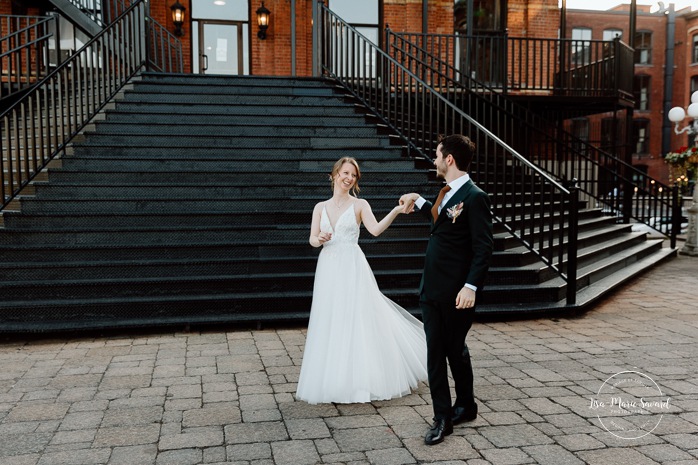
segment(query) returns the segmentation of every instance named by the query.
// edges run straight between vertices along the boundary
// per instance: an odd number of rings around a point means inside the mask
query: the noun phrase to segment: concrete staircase
[[[331,195],[328,173],[336,159],[346,155],[357,157],[362,169],[362,192],[379,218],[386,214],[403,192],[415,191],[434,196],[440,187],[429,172],[429,163],[407,157],[404,142],[330,80],[146,74],[104,111],[104,116],[85,131],[48,173],[48,179],[34,183],[34,193],[15,202],[15,210],[4,211],[4,228],[0,230],[0,333],[200,324],[304,320],[309,314],[317,251],[307,244],[313,205]],[[669,249],[590,207],[580,212],[578,306],[565,306],[566,283],[496,224],[495,257],[478,311],[484,317],[518,317],[572,312],[587,305],[629,278],[675,253]],[[403,216],[378,239],[363,231],[360,243],[385,294],[408,309],[418,313],[417,293],[429,229],[420,215]]]

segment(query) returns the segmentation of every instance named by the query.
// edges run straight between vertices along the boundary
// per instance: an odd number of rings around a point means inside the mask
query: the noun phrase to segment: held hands
[[[408,193],[410,194],[405,194],[401,196],[399,201],[399,205],[403,207],[403,213],[409,214],[414,211],[415,201],[419,198],[418,194],[412,193]]]
[[[471,308],[474,306],[476,294],[473,290],[468,287],[464,286],[459,292],[456,298],[456,308],[459,309]]]

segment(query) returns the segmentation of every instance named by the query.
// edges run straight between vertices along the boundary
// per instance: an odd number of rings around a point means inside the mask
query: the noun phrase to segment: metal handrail
[[[147,55],[148,61],[148,70],[151,71],[169,73],[183,73],[183,59],[181,41],[164,27],[159,23],[150,17],[147,17],[148,27]]]
[[[115,19],[119,17],[133,3],[129,0],[68,0],[93,21],[101,26],[107,26]]]
[[[319,1],[313,12],[314,35],[317,39],[314,67],[339,81],[347,90],[382,118],[384,122],[401,135],[418,157],[430,159],[438,143],[438,134],[467,134],[477,145],[478,153],[469,170],[473,177],[490,194],[494,218],[516,239],[567,282],[567,303],[574,304],[576,297],[576,277],[577,223],[578,197],[575,185],[568,189],[532,163],[449,100],[447,93],[456,89],[436,89],[374,44]]]
[[[669,236],[672,248],[676,246],[676,238],[680,228],[680,221],[662,222],[654,219],[680,216],[678,186],[670,187],[654,179],[625,161],[579,138],[528,110],[486,84],[471,78],[435,54],[406,38],[415,34],[394,33],[388,29],[386,35],[387,52],[413,71],[429,80],[435,88],[454,87],[461,90],[451,94],[455,104],[479,121],[492,120],[493,131],[500,137],[516,146],[541,168],[563,182],[576,179],[582,193],[587,196],[583,200],[593,200],[607,212],[625,222],[631,217]],[[606,43],[617,49],[621,49],[621,43],[617,39]],[[602,178],[615,180],[603,187]],[[521,130],[522,124],[527,130]]]
[[[3,23],[3,35],[0,39],[0,67],[3,83],[0,87],[0,100],[18,92],[21,92],[34,85],[48,74],[49,68],[47,52],[49,41],[52,37],[50,22],[56,21],[55,17],[23,17],[18,16],[10,17],[0,17],[0,23]],[[22,25],[23,20],[26,25]]]
[[[64,152],[67,145],[121,88],[130,79],[146,65],[146,20],[148,9],[147,0],[137,0],[110,25],[92,39],[70,58],[59,65],[39,84],[22,99],[0,114],[0,134],[3,146],[0,161],[0,198],[4,209],[36,175],[45,166],[53,159]]]

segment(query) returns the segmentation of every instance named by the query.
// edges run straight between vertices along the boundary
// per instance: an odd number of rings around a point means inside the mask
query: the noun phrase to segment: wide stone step
[[[40,281],[44,280],[71,281],[90,279],[108,279],[141,277],[146,278],[168,277],[237,275],[242,276],[262,275],[267,279],[284,279],[278,277],[279,270],[292,269],[294,273],[314,275],[318,257],[313,256],[256,258],[228,258],[224,257],[206,260],[188,259],[134,260],[35,262],[5,263],[0,271],[0,281]],[[490,268],[487,280],[487,285],[537,284],[557,276],[547,268],[536,264],[526,267],[518,267]],[[410,270],[420,278],[424,262],[424,254],[403,254],[399,255],[367,255],[367,259],[373,271],[381,274],[386,286],[392,286],[392,282],[385,274],[397,269]]]
[[[86,138],[98,137],[107,137],[111,135],[118,135],[123,137],[142,136],[152,137],[156,140],[164,136],[177,138],[190,137],[228,138],[233,137],[268,137],[269,131],[274,131],[275,137],[290,138],[344,138],[349,137],[366,138],[375,137],[380,133],[377,127],[364,124],[352,126],[347,125],[343,127],[336,126],[328,127],[290,125],[279,124],[270,129],[270,125],[239,125],[232,122],[228,124],[209,124],[203,121],[198,124],[174,125],[162,123],[145,125],[137,123],[125,123],[103,122],[95,124],[96,130],[83,132]]]
[[[73,198],[128,199],[170,199],[177,198],[185,200],[208,199],[216,198],[220,200],[229,199],[251,198],[281,201],[299,196],[321,196],[330,197],[332,193],[328,182],[320,183],[300,183],[290,182],[284,186],[263,184],[263,179],[251,177],[245,182],[239,181],[229,185],[213,182],[209,185],[198,186],[194,185],[184,186],[174,184],[168,185],[100,185],[35,183],[36,199],[51,198],[69,199]],[[361,189],[365,192],[379,193],[384,196],[392,195],[396,198],[419,187],[408,181],[393,181],[389,184],[371,181],[363,184]],[[210,181],[217,181],[214,176]]]
[[[170,147],[176,150],[187,150],[191,148],[218,147],[257,148],[261,142],[257,138],[268,138],[268,134],[259,134],[243,137],[227,135],[213,138],[208,135],[161,135],[131,134],[127,136],[94,134],[87,136],[75,136],[74,144],[83,144],[87,141],[95,145],[108,145],[132,147]],[[295,147],[332,148],[337,149],[341,148],[354,149],[366,147],[390,147],[393,141],[389,138],[365,135],[359,135],[352,137],[348,134],[342,137],[318,136],[294,136],[290,133],[278,147]]]
[[[191,125],[229,126],[234,124],[240,126],[275,127],[279,126],[298,127],[331,127],[335,126],[346,127],[366,126],[367,118],[363,115],[353,113],[342,116],[312,115],[305,114],[291,115],[241,115],[232,117],[226,114],[171,113],[161,114],[154,118],[152,112],[144,113],[110,111],[106,115],[105,123],[99,121],[96,126],[101,129],[105,124],[128,124],[132,125],[157,123],[159,125],[168,125],[174,127],[179,127]],[[374,123],[379,122],[375,118]]]
[[[186,159],[194,161],[199,160],[232,160],[249,161],[252,150],[265,162],[306,160],[313,161],[325,161],[331,167],[335,161],[347,155],[347,148],[273,147],[264,147],[264,143],[260,140],[258,146],[244,148],[228,147],[191,147],[186,150],[174,150],[169,147],[126,147],[94,144],[90,139],[78,145],[69,146],[66,150],[67,154],[63,159],[78,158],[123,159]],[[409,166],[414,166],[414,160],[404,156],[404,147],[395,145],[387,147],[359,147],[351,149],[351,156],[357,159],[363,172],[364,162],[377,160],[394,161],[402,159],[411,161]]]
[[[185,89],[191,86],[214,86],[218,85],[238,87],[249,87],[278,88],[283,89],[288,87],[327,88],[333,88],[338,87],[337,82],[330,79],[307,77],[300,78],[288,77],[264,76],[226,76],[191,74],[177,74],[149,73],[147,72],[142,74],[143,80],[134,85],[149,84],[147,85],[156,84],[164,86],[181,87]]]
[[[258,164],[243,160],[207,159],[192,159],[187,157],[188,149],[180,149],[181,156],[170,159],[154,158],[131,159],[117,158],[95,158],[67,157],[63,159],[63,167],[70,169],[84,171],[113,171],[136,172],[171,172],[175,171],[208,172],[258,173],[260,169]],[[335,160],[300,160],[266,159],[265,164],[271,165],[280,173],[293,173],[297,171],[323,171],[329,175]],[[362,171],[379,170],[388,170],[405,171],[414,169],[414,161],[406,158],[402,159],[379,159],[359,161]]]
[[[193,83],[187,86],[177,85],[167,85],[163,83],[139,82],[130,90],[125,92],[125,98],[130,99],[138,98],[140,94],[155,95],[159,94],[174,95],[195,95],[204,97],[208,95],[223,96],[234,96],[247,95],[276,97],[280,96],[299,97],[331,97],[337,95],[338,89],[325,86],[301,86],[275,85],[271,86],[255,85],[237,85],[229,83]]]
[[[216,105],[190,102],[185,105],[175,102],[159,102],[119,101],[114,104],[115,109],[108,112],[118,114],[118,113],[151,115],[154,120],[164,115],[180,115],[184,116],[191,115],[207,117],[212,116],[237,117],[247,116],[286,117],[295,119],[301,117],[332,117],[353,116],[359,114],[363,115],[367,113],[363,106],[342,102],[337,98],[320,106],[312,104],[278,107],[270,106],[245,104],[234,102],[227,105]]]
[[[287,96],[261,92],[232,95],[186,93],[182,94],[162,93],[140,93],[132,91],[126,91],[124,97],[128,101],[137,101],[143,103],[162,103],[175,104],[181,107],[191,104],[199,105],[203,104],[215,106],[220,105],[243,105],[280,107],[301,105],[306,106],[322,106],[326,104],[341,104],[347,102],[347,97],[338,94],[318,96],[289,95]],[[283,109],[278,111],[283,113]]]
[[[49,181],[51,185],[67,185],[94,184],[98,183],[104,186],[115,186],[130,183],[134,185],[165,185],[180,186],[189,185],[193,186],[218,185],[252,185],[263,182],[265,186],[276,186],[289,184],[288,179],[281,177],[275,172],[249,172],[245,173],[206,171],[171,171],[149,172],[107,171],[87,171],[67,169],[54,169],[49,171]],[[377,183],[396,182],[418,186],[426,185],[427,180],[425,174],[417,171],[373,170],[362,170],[362,178],[360,186],[370,183]],[[293,184],[323,185],[328,190],[330,185],[328,178],[329,170],[307,171],[293,174]]]

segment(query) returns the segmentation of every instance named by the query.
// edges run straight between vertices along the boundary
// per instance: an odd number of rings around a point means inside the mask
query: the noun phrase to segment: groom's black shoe
[[[469,422],[475,420],[477,416],[478,411],[477,404],[474,404],[474,408],[470,409],[467,409],[463,407],[454,407],[451,419],[453,425],[457,425],[465,422]]]
[[[453,433],[453,425],[450,418],[443,419],[437,419],[427,433],[425,437],[425,445],[434,445],[440,443],[444,440],[444,437]]]

